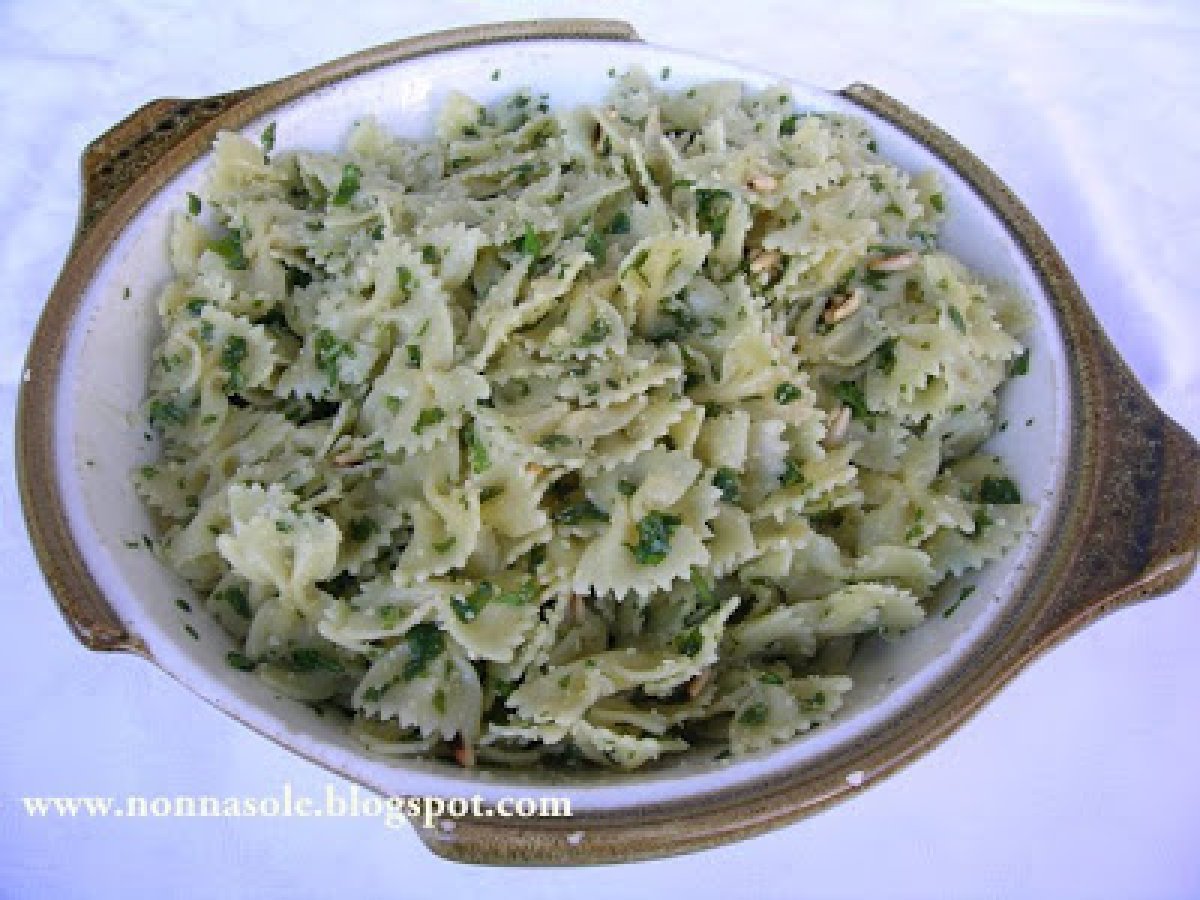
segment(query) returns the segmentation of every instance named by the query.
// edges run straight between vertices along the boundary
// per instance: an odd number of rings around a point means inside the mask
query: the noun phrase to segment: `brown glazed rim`
[[[846,772],[861,771],[866,785],[896,770],[939,743],[1039,654],[1113,608],[1175,588],[1191,574],[1200,546],[1200,445],[1156,407],[1104,335],[1059,254],[1041,227],[998,177],[953,138],[911,110],[869,85],[853,84],[840,94],[916,139],[964,179],[990,207],[1022,249],[1050,299],[1067,349],[1072,406],[1069,482],[1052,528],[1055,539],[1037,559],[987,646],[979,646],[919,699],[851,743],[793,770],[706,795],[617,810],[580,812],[572,818],[522,819],[469,818],[456,820],[453,831],[417,829],[427,846],[445,858],[474,863],[564,865],[631,861],[693,851],[752,836],[811,814],[859,790],[846,781]],[[238,128],[277,105],[372,68],[441,51],[489,43],[537,39],[637,41],[636,31],[620,21],[575,19],[495,24],[460,29],[388,43],[268,84],[199,100],[158,99],[139,109],[87,147],[82,160],[83,195],[75,241],[33,336],[18,407],[17,471],[24,512],[37,557],[63,616],[80,641],[90,649],[148,652],[113,611],[91,575],[69,529],[56,472],[54,413],[65,343],[88,285],[117,236],[139,210],[175,174],[208,150],[217,130]]]

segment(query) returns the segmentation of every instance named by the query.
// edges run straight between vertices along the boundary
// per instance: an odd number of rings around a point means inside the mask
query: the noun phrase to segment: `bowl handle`
[[[1090,494],[1081,505],[1088,510],[1088,519],[1076,526],[1082,536],[1074,558],[1065,563],[1060,583],[1071,586],[1033,626],[1027,640],[1028,660],[1109,611],[1134,601],[1170,591],[1189,577],[1200,554],[1200,444],[1158,408],[1107,338],[1049,237],[998,176],[952,137],[912,110],[872,86],[858,83],[841,90],[842,96],[887,121],[925,145],[959,174],[994,210],[1026,251],[1047,291],[1060,308],[1071,309],[1080,376],[1091,396],[1084,413],[1095,418],[1084,431],[1097,436],[1084,458],[1095,461],[1072,475]]]
[[[1099,386],[1094,433],[1098,435],[1093,499],[1088,520],[1079,526],[1083,539],[1061,582],[1071,587],[1040,625],[1033,652],[1041,653],[1105,614],[1130,603],[1169,592],[1189,579],[1200,556],[1200,443],[1158,408],[1090,314],[1091,338],[1086,359]]]

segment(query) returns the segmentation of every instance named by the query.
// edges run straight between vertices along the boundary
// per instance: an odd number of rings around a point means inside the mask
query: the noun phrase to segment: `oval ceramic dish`
[[[212,704],[289,749],[386,795],[567,796],[574,818],[458,820],[453,830],[421,830],[424,841],[442,856],[472,862],[558,864],[628,861],[694,850],[754,835],[816,811],[889,774],[942,740],[1037,655],[1110,609],[1181,584],[1194,565],[1200,540],[1200,450],[1194,440],[1156,408],[1105,338],[1060,257],[1037,223],[996,177],[948,134],[875,89],[858,83],[834,94],[790,83],[799,106],[859,115],[872,127],[881,152],[908,170],[939,169],[951,212],[943,244],[979,272],[1017,284],[1036,308],[1031,370],[1005,389],[1001,416],[1014,424],[992,441],[1040,512],[1025,543],[977,578],[978,590],[952,619],[936,615],[913,633],[885,647],[868,645],[855,661],[856,698],[829,729],[755,757],[721,762],[697,753],[648,772],[577,776],[471,771],[432,761],[395,761],[368,755],[334,722],[275,694],[260,680],[225,665],[230,641],[206,615],[184,615],[171,601],[188,591],[152,554],[127,547],[152,528],[130,485],[129,471],[154,456],[138,414],[157,325],[152,298],[169,274],[165,248],[166,218],[201,181],[212,139],[221,128],[254,134],[276,120],[281,147],[337,147],[352,119],[369,111],[402,134],[428,134],[432,112],[452,87],[486,100],[523,85],[549,93],[557,106],[599,100],[610,84],[609,67],[671,68],[670,86],[727,77],[761,88],[776,78],[640,43],[630,27],[606,21],[551,21],[470,28],[388,44],[273,83],[203,100],[155,100],[88,146],[83,161],[84,195],[76,240],[33,338],[20,403],[17,439],[19,476],[25,513],[41,565],[68,625],[88,648],[140,653]]]

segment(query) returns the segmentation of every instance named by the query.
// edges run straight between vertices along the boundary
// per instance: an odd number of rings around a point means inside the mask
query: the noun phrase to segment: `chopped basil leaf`
[[[343,168],[341,180],[331,201],[333,205],[343,206],[347,205],[360,188],[360,180],[363,173],[359,167],[352,163],[346,163]]]
[[[1010,377],[1019,377],[1028,374],[1029,368],[1030,352],[1030,348],[1026,348],[1021,354],[1013,358],[1010,364],[1009,373]]]
[[[340,379],[339,366],[341,357],[354,356],[353,347],[347,342],[341,340],[333,333],[325,329],[320,329],[317,333],[315,340],[315,356],[318,369],[324,373],[328,379],[330,387],[336,387]]]
[[[489,601],[494,597],[494,586],[488,581],[481,581],[472,592],[464,596],[454,596],[451,601],[452,608],[459,620],[464,623],[469,623],[474,621]]]
[[[603,236],[600,232],[596,231],[590,232],[585,241],[585,249],[594,259],[598,266],[603,266],[606,261],[607,251],[607,246]]]
[[[596,317],[580,336],[579,343],[582,346],[588,346],[602,342],[611,335],[611,326],[607,320],[602,318]]]
[[[887,339],[881,343],[875,352],[875,361],[877,369],[886,375],[890,375],[894,369],[896,364],[895,348],[897,343],[897,339],[893,337]]]
[[[341,662],[335,658],[328,656],[315,648],[298,648],[291,651],[285,662],[288,668],[297,672],[325,671],[337,673],[343,672],[344,668]]]
[[[930,205],[936,212],[941,213],[945,211],[945,205],[943,195],[940,193],[933,193],[929,199]]]
[[[780,384],[775,388],[774,395],[775,399],[778,404],[783,405],[789,404],[797,400],[802,396],[802,392],[800,388],[790,383],[785,382]]]
[[[237,392],[245,386],[245,378],[240,368],[242,363],[248,356],[248,348],[246,339],[239,335],[229,335],[222,348],[219,359],[219,364],[228,374],[226,387],[229,392]]]
[[[174,402],[155,399],[150,402],[147,407],[147,418],[150,424],[160,428],[168,424],[181,425],[187,421],[187,413]]]
[[[242,588],[236,586],[232,586],[225,589],[223,593],[223,599],[236,613],[244,618],[250,618],[252,613],[246,593]]]
[[[367,540],[373,535],[379,532],[380,528],[377,522],[373,519],[366,516],[351,519],[348,524],[348,533],[351,540],[356,543],[361,543]]]
[[[568,526],[581,524],[586,521],[595,521],[607,523],[610,519],[609,513],[597,506],[589,500],[584,500],[566,505],[556,512],[553,518],[555,522]]]
[[[619,479],[617,485],[618,492],[627,497],[631,496],[636,492],[638,487],[636,483],[627,479]]]
[[[538,593],[537,583],[532,579],[528,579],[519,589],[501,592],[495,601],[511,606],[520,606],[532,602],[537,599]]]
[[[273,151],[276,139],[276,123],[271,121],[262,132],[260,140],[264,153],[268,155]]]
[[[429,664],[445,650],[445,635],[432,623],[422,623],[415,626],[407,632],[404,639],[409,655],[403,667],[401,675],[404,681],[411,681],[426,674]]]
[[[962,588],[958,598],[944,610],[942,614],[943,618],[950,618],[957,610],[963,601],[969,597],[976,589],[976,585],[969,585]]]
[[[670,540],[675,530],[681,523],[681,519],[677,516],[652,510],[637,523],[638,541],[635,545],[627,545],[639,565],[657,565],[665,560],[670,550]]]
[[[784,460],[784,471],[780,474],[779,479],[780,485],[784,487],[788,487],[805,484],[806,480],[802,470],[802,463],[790,457]]]
[[[481,474],[491,466],[487,446],[479,439],[473,424],[464,430],[465,441],[468,449],[468,453],[471,469],[475,474]]]
[[[531,224],[526,222],[524,232],[519,244],[520,251],[524,254],[536,258],[541,255],[542,245],[539,236]]]
[[[697,224],[700,231],[711,233],[714,243],[719,243],[724,234],[729,213],[732,206],[732,194],[726,189],[696,188],[695,192],[697,203]]]
[[[210,249],[224,259],[228,268],[235,270],[246,270],[250,265],[244,254],[242,232],[237,229],[231,229],[224,237],[209,245]]]
[[[200,198],[196,194],[189,192],[187,195],[188,210],[190,215],[197,216],[201,213],[202,207],[202,203]]]
[[[850,409],[852,418],[864,420],[871,419],[875,415],[867,406],[865,396],[861,387],[852,381],[843,381],[835,385],[833,392],[835,398]]]
[[[442,422],[445,418],[445,411],[440,407],[426,407],[421,410],[415,422],[412,427],[412,432],[419,435],[423,433],[426,429]]]
[[[717,470],[711,483],[722,491],[722,499],[726,502],[736,502],[739,495],[739,484],[737,472],[733,468],[723,466]]]
[[[608,228],[608,232],[613,235],[626,234],[630,232],[631,224],[628,214],[624,211],[618,211],[613,217]]]
[[[738,717],[738,723],[743,725],[752,726],[759,726],[764,724],[768,718],[768,708],[766,704],[760,701],[749,705],[742,711]]]
[[[985,476],[981,481],[979,491],[979,497],[981,502],[999,505],[1019,504],[1021,500],[1019,489],[1011,479],[1004,477]]]
[[[962,334],[966,334],[966,324],[961,312],[956,306],[950,305],[947,309],[948,315],[955,328]]]
[[[703,639],[698,627],[694,627],[676,636],[674,643],[676,649],[679,653],[692,658],[696,657],[700,652],[703,647]]]
[[[228,665],[233,668],[241,671],[248,672],[253,671],[258,664],[240,651],[229,651],[226,655],[226,660]]]

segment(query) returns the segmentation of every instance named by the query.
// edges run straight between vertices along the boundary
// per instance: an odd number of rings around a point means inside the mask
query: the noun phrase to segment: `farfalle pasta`
[[[994,430],[998,389],[1025,362],[1021,298],[980,279],[936,246],[946,206],[934,176],[907,174],[879,155],[869,132],[853,118],[796,111],[785,88],[752,93],[730,82],[667,92],[637,70],[617,79],[606,103],[553,113],[545,97],[521,91],[488,106],[453,94],[427,140],[401,139],[370,117],[357,122],[340,154],[275,149],[273,126],[261,142],[220,134],[206,188],[173,221],[168,245],[175,274],[157,304],[163,326],[143,411],[160,436],[161,460],[134,473],[135,487],[162,525],[162,553],[239,644],[229,660],[293,697],[342,709],[365,747],[379,754],[441,756],[469,766],[598,765],[630,769],[700,746],[736,755],[765,749],[831,721],[854,686],[846,666],[864,635],[898,636],[922,623],[938,584],[995,560],[1018,540],[1033,514],[998,459],[978,450]]]

